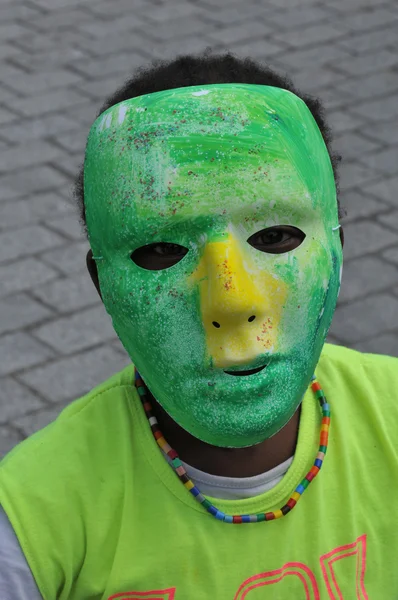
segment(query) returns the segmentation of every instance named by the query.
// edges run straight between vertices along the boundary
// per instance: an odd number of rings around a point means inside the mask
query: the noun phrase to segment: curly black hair
[[[344,212],[341,207],[338,194],[338,167],[341,157],[333,152],[331,148],[332,137],[330,129],[326,123],[322,104],[318,98],[304,94],[297,90],[290,79],[286,76],[277,73],[266,65],[261,64],[250,58],[240,58],[229,52],[219,54],[215,54],[208,50],[199,55],[183,55],[169,61],[155,61],[150,66],[140,68],[132,78],[127,80],[122,86],[105,101],[98,113],[97,117],[112,106],[134,97],[165,90],[197,85],[205,85],[223,83],[240,83],[266,85],[285,89],[295,94],[305,102],[312,114],[321,132],[330,156],[336,185],[339,218],[343,216]],[[84,165],[82,165],[76,179],[74,187],[74,193],[83,226],[86,227],[83,177]]]

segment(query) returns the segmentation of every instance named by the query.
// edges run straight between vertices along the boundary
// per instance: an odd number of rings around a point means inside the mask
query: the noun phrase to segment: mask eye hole
[[[174,243],[158,242],[139,247],[132,253],[130,257],[135,264],[142,268],[149,270],[161,270],[169,268],[181,261],[188,252],[188,249],[183,246]]]
[[[265,229],[252,235],[247,241],[251,246],[264,253],[277,254],[282,254],[295,249],[303,242],[306,236],[304,232],[293,226],[282,225],[268,228]]]

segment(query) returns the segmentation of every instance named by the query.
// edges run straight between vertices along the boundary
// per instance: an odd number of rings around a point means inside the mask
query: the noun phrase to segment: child
[[[107,101],[89,134],[84,165],[75,189],[92,248],[87,258],[88,270],[133,364],[66,408],[56,421],[15,448],[0,464],[0,587],[2,600],[165,599],[267,599],[393,598],[398,595],[396,493],[398,446],[396,434],[398,361],[394,358],[363,354],[324,343],[337,301],[341,278],[343,237],[336,193],[336,158],[330,153],[330,137],[318,102],[297,92],[289,81],[250,60],[240,60],[230,55],[185,57],[140,72]]]

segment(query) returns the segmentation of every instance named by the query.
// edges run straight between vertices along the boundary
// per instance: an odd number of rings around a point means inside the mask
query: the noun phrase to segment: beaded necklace
[[[277,510],[265,513],[241,515],[228,515],[218,509],[201,493],[188,476],[176,451],[170,447],[159,428],[157,419],[152,412],[152,407],[148,399],[147,389],[137,370],[135,370],[135,384],[154,437],[159,447],[169,458],[173,469],[184,486],[205,509],[218,520],[228,523],[250,523],[262,521],[270,521],[284,516],[292,510],[306,489],[322,467],[328,444],[328,437],[330,422],[330,408],[320,384],[316,381],[315,374],[311,379],[311,388],[315,396],[319,401],[322,412],[322,418],[320,432],[320,445],[314,463],[310,470],[294,491],[284,506]]]

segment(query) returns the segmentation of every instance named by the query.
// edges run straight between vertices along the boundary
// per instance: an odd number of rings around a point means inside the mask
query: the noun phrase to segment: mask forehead
[[[108,241],[120,241],[125,236],[134,236],[135,231],[150,235],[166,224],[167,218],[196,216],[218,210],[220,206],[235,208],[266,199],[271,202],[290,200],[306,204],[306,209],[320,209],[325,221],[336,221],[335,185],[329,156],[320,132],[306,104],[288,91],[273,87],[239,84],[219,84],[204,88],[192,87],[170,90],[132,99],[112,107],[97,119],[90,132],[87,146],[85,166],[85,198],[88,228],[91,242],[96,244],[96,231],[106,231]]]

